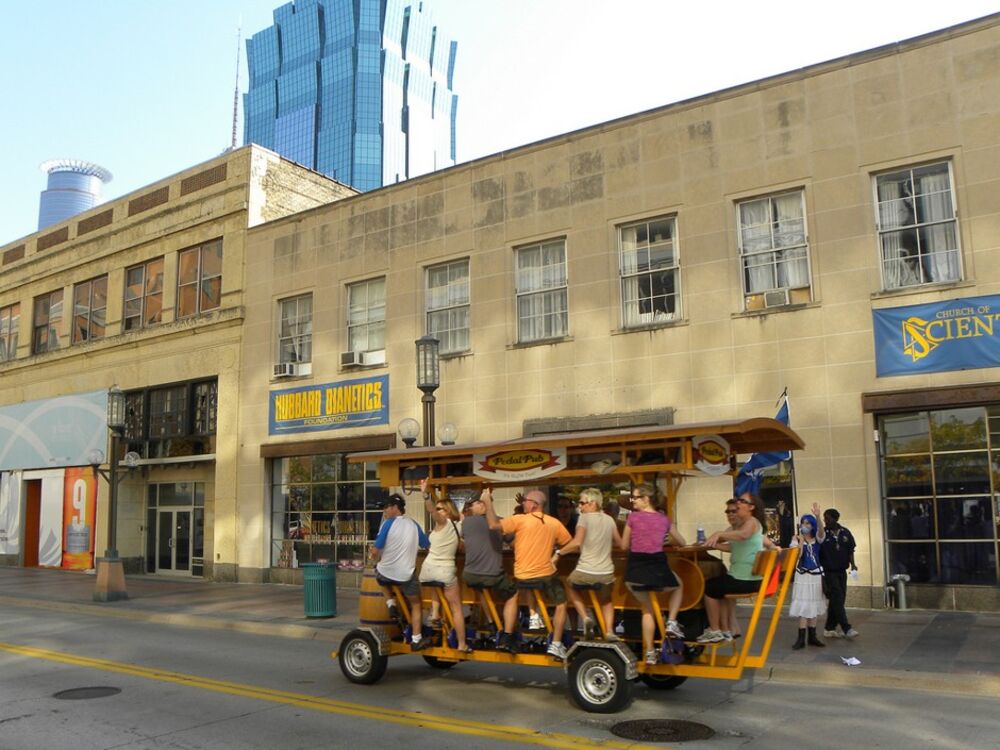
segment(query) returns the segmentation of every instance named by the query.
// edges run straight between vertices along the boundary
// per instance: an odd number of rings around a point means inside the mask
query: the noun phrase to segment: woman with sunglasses
[[[467,653],[472,651],[466,641],[465,621],[455,559],[461,543],[461,535],[458,522],[460,517],[453,503],[437,498],[426,478],[420,484],[427,511],[432,516],[433,528],[429,533],[430,547],[421,567],[419,578],[420,583],[441,583],[444,587],[444,594],[452,614],[459,651]],[[440,627],[439,601],[432,597],[431,626]]]
[[[696,639],[700,643],[713,643],[732,640],[736,626],[735,601],[726,599],[727,594],[756,592],[760,587],[761,577],[751,574],[757,553],[763,550],[765,543],[762,502],[745,492],[741,497],[727,501],[726,512],[730,528],[712,533],[705,541],[705,547],[729,552],[731,556],[729,573],[706,580],[704,595],[705,610],[709,623],[708,628]]]
[[[628,552],[625,583],[640,604],[642,611],[642,632],[645,663],[651,665],[658,664],[658,653],[654,646],[655,623],[651,598],[648,594],[649,590],[669,591],[668,606],[668,620],[665,627],[667,637],[683,639],[684,635],[677,618],[683,594],[682,585],[670,568],[663,550],[665,542],[678,546],[686,546],[686,542],[675,529],[671,521],[657,504],[654,487],[642,483],[634,489],[632,495],[632,511],[628,516],[620,547]]]

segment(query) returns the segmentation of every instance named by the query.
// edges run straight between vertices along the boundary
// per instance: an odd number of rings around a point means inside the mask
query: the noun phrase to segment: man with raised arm
[[[498,519],[493,506],[491,489],[485,488],[480,495],[486,509],[486,518],[491,529],[497,529],[505,535],[514,534],[514,576],[517,582],[532,582],[540,585],[544,598],[555,605],[552,639],[547,652],[560,661],[566,657],[566,649],[562,642],[567,612],[565,589],[552,561],[553,555],[558,555],[560,549],[573,539],[558,518],[544,515],[545,496],[538,490],[531,490],[524,495],[522,503],[524,513]],[[504,629],[498,643],[498,649],[510,652],[515,652],[514,630],[518,607],[518,597],[516,592],[505,601],[503,613]]]

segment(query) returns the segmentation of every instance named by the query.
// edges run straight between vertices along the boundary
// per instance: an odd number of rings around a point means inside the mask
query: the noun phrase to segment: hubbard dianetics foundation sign
[[[299,387],[271,392],[269,406],[269,435],[277,435],[328,430],[363,426],[388,424],[389,414],[389,401],[388,374],[378,377]]]

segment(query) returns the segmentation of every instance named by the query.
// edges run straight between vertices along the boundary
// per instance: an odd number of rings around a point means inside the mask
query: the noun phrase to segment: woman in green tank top
[[[757,553],[764,549],[765,539],[763,532],[763,505],[759,499],[747,493],[726,502],[726,515],[731,524],[730,528],[711,534],[705,542],[706,547],[732,553],[729,573],[706,581],[704,599],[709,626],[697,640],[702,643],[710,643],[732,640],[738,629],[735,611],[735,602],[725,598],[728,593],[755,593],[760,587],[760,576],[753,576],[752,570]]]

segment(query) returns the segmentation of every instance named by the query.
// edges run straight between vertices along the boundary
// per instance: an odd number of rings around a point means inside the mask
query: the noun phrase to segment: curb
[[[99,617],[111,617],[138,622],[144,622],[181,627],[220,630],[293,639],[329,642],[339,642],[350,629],[348,625],[331,629],[317,628],[289,623],[270,623],[225,619],[210,616],[152,612],[109,608],[105,605],[98,605],[67,602],[52,602],[0,596],[0,605],[31,608],[60,612],[70,612]]]
[[[885,689],[993,697],[1000,695],[1000,676],[969,673],[957,674],[945,674],[908,670],[898,670],[871,668],[843,667],[828,665],[801,665],[777,664],[766,669],[765,681],[785,684],[822,685],[831,687]]]

